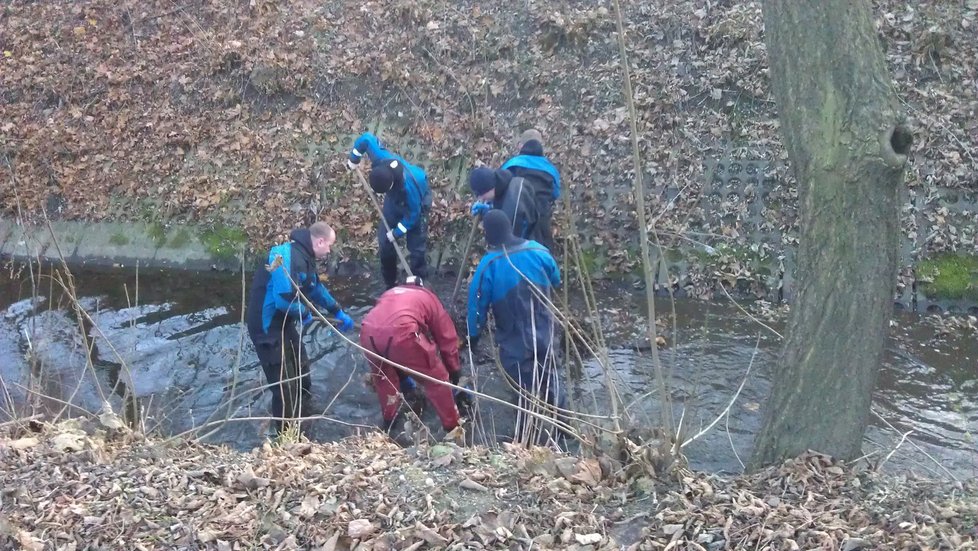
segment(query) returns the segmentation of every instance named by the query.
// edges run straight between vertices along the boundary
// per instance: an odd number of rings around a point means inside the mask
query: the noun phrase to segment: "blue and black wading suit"
[[[560,272],[555,260],[547,249],[539,243],[514,237],[509,231],[507,218],[498,210],[491,210],[484,218],[489,249],[477,267],[469,288],[467,325],[470,342],[475,342],[484,326],[491,308],[495,322],[495,337],[502,366],[516,384],[553,405],[561,406],[563,401],[561,385],[555,367],[555,327],[552,314],[533,290],[533,285],[549,299],[552,289],[560,286]],[[498,220],[499,215],[507,227],[502,237],[491,237],[492,227]]]
[[[533,185],[535,192],[537,217],[535,239],[553,251],[552,216],[555,202],[560,196],[561,189],[559,172],[556,168],[543,154],[543,146],[538,140],[528,140],[520,150],[520,154],[510,159],[502,165],[503,169],[510,171],[514,176],[521,177]]]
[[[296,323],[304,319],[310,322],[312,313],[298,297],[293,280],[308,299],[335,316],[342,309],[319,279],[309,229],[303,228],[291,232],[289,242],[272,247],[268,255],[267,266],[259,266],[254,275],[246,315],[248,330],[272,394],[271,415],[278,418],[293,418],[299,415],[300,395],[297,389],[301,387],[302,399],[308,399],[311,385],[308,364]],[[301,375],[300,383],[288,380]],[[284,421],[273,425],[280,431]]]
[[[432,195],[429,189],[426,173],[421,168],[411,164],[382,146],[377,137],[370,133],[364,133],[355,142],[348,161],[357,165],[365,154],[372,163],[372,171],[392,171],[394,176],[393,188],[373,190],[384,194],[383,216],[397,239],[404,235],[408,251],[410,267],[414,275],[423,278],[427,278],[426,247],[426,218],[432,204]],[[383,279],[389,289],[397,283],[398,261],[393,244],[387,239],[385,226],[382,222],[378,228],[379,254]],[[372,188],[375,179],[371,178]]]
[[[480,195],[491,189],[495,190],[494,198],[490,206],[494,209],[502,210],[510,220],[513,235],[519,238],[537,241],[541,238],[539,224],[538,207],[535,195],[536,191],[532,184],[524,178],[515,176],[510,171],[503,169],[492,170],[485,167],[480,167],[473,170],[470,176],[470,186],[476,195]]]

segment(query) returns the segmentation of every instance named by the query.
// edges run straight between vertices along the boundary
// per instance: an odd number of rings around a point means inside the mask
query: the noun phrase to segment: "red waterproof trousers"
[[[360,339],[361,346],[393,362],[407,367],[441,381],[448,382],[448,372],[440,357],[436,346],[426,335],[407,331],[402,327],[379,327],[363,322]],[[374,387],[380,403],[382,415],[386,422],[392,421],[396,415],[401,403],[399,370],[387,361],[380,361],[368,355]],[[459,415],[451,388],[416,376],[416,382],[423,386],[428,399],[438,415],[445,430],[451,430],[459,424]]]
[[[370,363],[373,380],[385,422],[391,422],[395,417],[401,402],[399,371],[390,363],[395,363],[444,382],[449,381],[449,372],[456,373],[460,370],[457,334],[452,320],[435,294],[421,286],[405,285],[391,288],[380,296],[374,308],[363,318],[360,341],[362,347],[390,361],[382,361],[369,354],[365,354]],[[417,377],[417,383],[422,385],[429,401],[437,412],[444,428],[449,431],[459,424],[459,416],[451,387]]]

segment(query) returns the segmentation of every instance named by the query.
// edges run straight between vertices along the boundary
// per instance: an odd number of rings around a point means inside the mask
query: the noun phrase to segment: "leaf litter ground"
[[[907,477],[887,478],[813,453],[750,476],[727,478],[677,468],[659,476],[605,457],[585,458],[560,455],[543,448],[463,448],[448,444],[403,449],[378,432],[327,444],[301,442],[257,448],[248,454],[194,443],[146,439],[112,423],[75,420],[30,429],[8,425],[0,441],[0,546],[32,550],[55,549],[419,549],[829,549],[974,549],[978,541],[978,489],[975,482],[948,484]]]

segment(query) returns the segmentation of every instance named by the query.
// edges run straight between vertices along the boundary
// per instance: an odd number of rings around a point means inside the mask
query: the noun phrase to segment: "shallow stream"
[[[107,400],[116,412],[139,409],[146,429],[174,435],[191,431],[212,441],[247,449],[261,442],[266,430],[263,421],[249,418],[266,416],[270,393],[259,390],[265,381],[246,333],[242,329],[242,279],[240,274],[118,270],[75,270],[75,302],[47,269],[42,276],[22,268],[5,268],[0,278],[0,423],[16,414],[99,412]],[[871,462],[884,461],[887,469],[912,470],[931,476],[974,477],[978,472],[978,345],[973,337],[948,337],[909,313],[897,316],[874,402],[874,416],[863,447]],[[780,338],[744,316],[732,303],[678,300],[659,304],[669,342],[659,353],[665,366],[676,419],[682,418],[685,437],[698,433],[727,408],[741,383],[745,384],[727,417],[683,450],[694,468],[738,473],[760,423],[771,370],[780,348]],[[310,439],[331,440],[375,427],[380,418],[376,398],[365,382],[366,366],[360,354],[324,329],[306,337],[312,359],[313,397],[310,410],[325,417],[304,425]],[[616,384],[632,426],[653,426],[659,417],[647,352],[630,347],[642,334],[637,318],[644,309],[643,294],[609,285],[598,291]],[[603,370],[595,359],[586,360],[580,380],[568,381],[575,406],[585,411],[603,413],[609,402]],[[329,288],[355,318],[361,317],[381,288],[375,277],[331,279]],[[489,439],[512,432],[512,415],[505,407],[482,402],[482,426]],[[480,390],[506,398],[500,379],[487,361],[478,364]],[[441,296],[449,296],[452,280],[433,283]],[[128,389],[138,400],[124,402]]]

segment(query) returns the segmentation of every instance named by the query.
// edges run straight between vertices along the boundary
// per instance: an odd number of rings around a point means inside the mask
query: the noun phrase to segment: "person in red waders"
[[[457,385],[460,378],[460,368],[457,333],[453,322],[437,296],[422,285],[420,278],[409,277],[406,284],[393,287],[382,294],[375,305],[362,320],[360,342],[362,347],[389,361],[382,361],[369,354],[364,354],[370,364],[372,381],[380,403],[385,431],[390,431],[397,417],[402,398],[398,390],[401,386],[401,379],[410,375],[394,367],[391,362],[399,364],[443,382],[450,382]],[[418,383],[422,385],[445,430],[449,432],[459,425],[459,415],[452,388],[444,384],[416,377]]]

